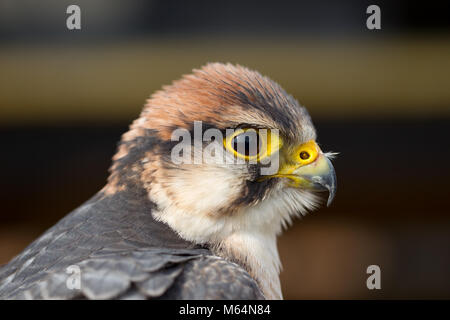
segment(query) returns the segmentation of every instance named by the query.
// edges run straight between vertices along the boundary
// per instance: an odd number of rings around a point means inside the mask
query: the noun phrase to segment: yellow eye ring
[[[273,130],[267,129],[242,128],[236,130],[231,134],[224,138],[223,143],[226,150],[232,153],[236,157],[247,160],[253,160],[260,161],[260,159],[270,156],[273,152],[277,151],[281,146],[281,140],[278,134],[274,134]],[[244,133],[249,131],[254,131],[258,136],[258,149],[256,154],[252,155],[247,155],[239,152],[235,149],[233,144],[235,138]]]

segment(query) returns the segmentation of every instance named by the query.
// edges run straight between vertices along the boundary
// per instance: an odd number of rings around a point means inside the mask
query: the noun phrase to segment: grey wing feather
[[[167,226],[154,220],[151,214],[151,205],[137,202],[135,207],[121,208],[124,202],[119,195],[112,197],[104,197],[100,195],[69,214],[30,245],[8,264],[0,268],[0,299],[149,299],[153,298],[170,299],[255,299],[263,297],[256,283],[242,267],[215,256],[208,250],[183,240]],[[81,275],[81,289],[68,289],[67,282],[71,274],[67,273],[67,268],[73,265],[79,267]]]
[[[202,256],[187,263],[182,274],[177,279],[172,290],[168,291],[164,298],[171,299],[240,299],[244,300],[248,299],[255,300],[265,299],[263,295],[254,279],[240,266],[216,256]]]
[[[253,279],[240,267],[221,258],[204,254],[204,250],[162,249],[156,248],[112,253],[107,250],[103,252],[97,252],[92,257],[78,263],[81,279],[79,288],[69,289],[67,282],[72,275],[63,270],[59,270],[48,274],[42,279],[30,284],[26,284],[1,297],[8,299],[150,299],[154,298],[177,299],[262,299],[263,297]]]

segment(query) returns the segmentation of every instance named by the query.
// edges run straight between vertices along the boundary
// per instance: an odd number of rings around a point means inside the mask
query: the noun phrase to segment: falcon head
[[[167,224],[184,239],[210,248],[215,254],[239,264],[249,272],[259,284],[266,298],[282,298],[279,279],[280,262],[276,245],[276,237],[293,218],[317,207],[321,198],[318,192],[328,191],[328,206],[333,199],[336,189],[336,176],[330,160],[332,154],[323,153],[316,141],[316,132],[307,110],[272,80],[244,67],[227,64],[214,63],[197,70],[152,95],[148,100],[139,118],[133,122],[128,132],[124,134],[114,157],[109,180],[103,192],[109,194],[124,190],[149,198],[155,206],[152,212],[154,218]]]

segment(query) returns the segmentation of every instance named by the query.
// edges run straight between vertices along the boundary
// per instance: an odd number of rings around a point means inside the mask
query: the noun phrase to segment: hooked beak
[[[289,186],[293,187],[319,191],[328,191],[329,195],[328,194],[327,206],[331,205],[336,193],[336,176],[334,168],[330,160],[323,153],[315,142],[316,141],[311,140],[296,148],[288,150],[284,157],[279,171],[274,175],[268,176],[268,178],[276,177],[289,179]],[[302,150],[306,152],[307,157],[299,158],[299,154],[303,154]]]
[[[312,190],[323,191],[328,191],[329,195],[328,194],[327,207],[331,204],[336,194],[337,182],[335,171],[333,166],[330,160],[322,153],[320,153],[315,161],[308,165],[300,167],[292,172],[293,175],[299,179],[300,185],[304,187]]]

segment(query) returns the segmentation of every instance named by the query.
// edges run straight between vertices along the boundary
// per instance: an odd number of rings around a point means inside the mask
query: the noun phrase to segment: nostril
[[[307,160],[310,156],[308,152],[304,151],[300,152],[300,158],[303,160]]]

